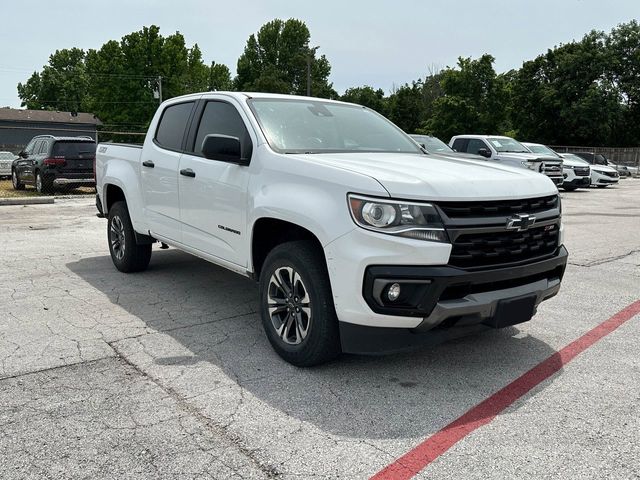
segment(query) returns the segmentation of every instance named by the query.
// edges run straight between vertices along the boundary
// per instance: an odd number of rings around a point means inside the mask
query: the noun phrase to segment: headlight
[[[439,214],[433,205],[426,203],[418,203],[372,198],[349,194],[348,201],[351,215],[355,223],[362,228],[382,233],[415,239],[448,243],[449,239]]]
[[[536,170],[535,165],[530,162],[526,161],[521,161],[522,166],[524,167],[535,171]]]

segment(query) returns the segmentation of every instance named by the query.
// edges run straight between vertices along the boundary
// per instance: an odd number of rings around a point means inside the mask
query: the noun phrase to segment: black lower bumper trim
[[[409,329],[395,328],[370,327],[343,322],[339,322],[341,344],[343,353],[367,355],[383,355],[402,352],[437,345],[453,339],[492,329],[491,327],[479,324],[427,332],[421,332]]]
[[[363,284],[363,297],[373,311],[380,314],[415,317],[428,317],[438,301],[462,298],[469,294],[511,288],[540,280],[544,278],[561,280],[566,266],[568,254],[565,247],[561,245],[551,257],[534,262],[519,265],[473,271],[447,266],[371,266],[366,269]],[[423,296],[413,301],[411,305],[397,307],[391,303],[381,304],[379,299],[374,297],[374,287],[376,279],[384,279],[388,282],[398,281],[407,283],[412,280],[421,281],[429,280],[429,287]]]

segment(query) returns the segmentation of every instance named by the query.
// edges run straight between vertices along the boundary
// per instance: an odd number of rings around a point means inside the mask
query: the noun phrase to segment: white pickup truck
[[[567,261],[563,240],[560,198],[552,180],[526,169],[427,154],[404,132],[372,110],[357,105],[312,98],[268,94],[211,92],[174,98],[161,104],[141,148],[107,143],[98,145],[96,166],[98,215],[108,217],[107,239],[114,266],[124,272],[143,271],[149,264],[153,242],[160,241],[259,281],[259,310],[267,337],[280,356],[297,366],[309,366],[327,361],[342,353],[387,353],[436,342],[488,328],[498,328],[530,320],[539,303],[557,294]]]
[[[562,159],[555,155],[532,153],[527,147],[510,137],[491,135],[459,135],[451,138],[449,145],[457,152],[461,152],[479,155],[497,163],[529,169],[548,176],[556,186],[560,186],[564,181]]]

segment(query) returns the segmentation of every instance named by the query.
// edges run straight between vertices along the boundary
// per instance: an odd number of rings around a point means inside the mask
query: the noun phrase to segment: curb
[[[54,197],[18,197],[16,198],[0,198],[0,206],[7,205],[23,205],[46,204],[54,204]]]

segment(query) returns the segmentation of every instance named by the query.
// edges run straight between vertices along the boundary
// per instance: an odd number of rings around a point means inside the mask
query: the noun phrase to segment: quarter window
[[[182,149],[182,142],[184,134],[194,102],[187,102],[169,106],[165,109],[160,120],[156,133],[155,140],[161,147],[172,150],[178,151]]]

